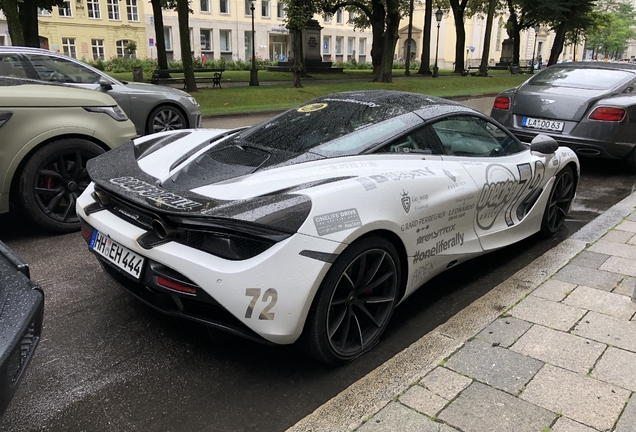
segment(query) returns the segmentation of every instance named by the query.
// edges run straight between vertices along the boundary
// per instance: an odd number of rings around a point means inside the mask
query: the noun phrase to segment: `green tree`
[[[168,69],[167,54],[166,54],[164,30],[163,19],[163,7],[166,6],[166,2],[161,0],[151,0],[151,3],[153,11],[155,35],[155,39],[154,44],[156,49],[157,55],[158,69]],[[162,76],[160,77],[164,78],[167,76]]]
[[[178,13],[178,18],[180,41],[181,55],[186,91],[191,92],[197,91],[196,81],[194,75],[193,62],[191,52],[189,21],[189,13],[191,12],[188,0],[176,0],[176,9]]]
[[[423,42],[420,69],[418,70],[418,74],[427,75],[432,75],[430,61],[431,54],[430,49],[431,43],[432,13],[433,0],[425,0],[425,8],[423,32]]]
[[[302,88],[301,78],[305,72],[302,34],[308,22],[312,19],[314,12],[312,2],[301,0],[290,0],[286,6],[286,12],[285,25],[290,30],[292,47],[293,63],[292,67],[293,77],[293,84],[294,88]]]
[[[632,5],[627,3],[614,3],[606,4],[600,4],[597,10],[592,16],[592,22],[585,32],[586,40],[586,48],[593,50],[594,55],[601,53],[609,57],[617,57],[625,51],[629,40],[636,38],[636,34],[632,28],[636,23],[636,14]]]
[[[38,9],[45,9],[51,11],[53,7],[63,5],[63,0],[0,0],[0,10],[4,12],[7,22],[10,37],[13,45],[22,46],[40,47],[38,20]]]

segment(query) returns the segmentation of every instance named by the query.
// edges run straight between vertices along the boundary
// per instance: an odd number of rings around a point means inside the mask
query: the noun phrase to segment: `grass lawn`
[[[348,70],[341,74],[312,74],[313,79],[302,79],[303,88],[296,89],[291,86],[292,73],[259,71],[259,82],[274,81],[282,81],[275,85],[261,85],[257,87],[241,86],[226,86],[221,89],[202,88],[192,94],[199,102],[203,114],[217,114],[283,109],[291,108],[319,96],[344,91],[387,89],[412,92],[437,96],[448,96],[467,95],[498,92],[518,85],[528,79],[527,75],[512,76],[508,73],[500,73],[494,72],[488,77],[459,76],[448,71],[440,71],[439,78],[424,77],[412,72],[410,77],[405,77],[403,69],[393,71],[394,83],[371,83],[371,70]],[[225,71],[223,75],[223,83],[249,82],[249,71]],[[125,74],[111,74],[117,79],[129,81],[132,75]],[[332,80],[349,80],[345,82],[336,82]]]

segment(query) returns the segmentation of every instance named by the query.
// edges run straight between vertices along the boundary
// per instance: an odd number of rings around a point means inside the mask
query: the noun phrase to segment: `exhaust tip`
[[[165,222],[159,219],[154,219],[151,223],[151,227],[159,238],[163,239],[167,239],[173,237],[177,229],[172,228]]]

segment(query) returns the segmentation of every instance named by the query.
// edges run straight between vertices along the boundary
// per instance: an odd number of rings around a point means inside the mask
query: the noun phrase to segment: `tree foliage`
[[[0,11],[4,12],[7,22],[10,37],[13,45],[22,46],[40,47],[38,24],[38,9],[44,9],[50,11],[55,7],[64,5],[63,0],[0,0]]]
[[[636,13],[631,3],[614,2],[607,1],[598,5],[597,9],[592,15],[591,25],[585,30],[586,48],[592,50],[595,56],[601,54],[606,57],[617,57],[627,49],[628,40],[636,38],[636,32],[630,27],[636,25]]]

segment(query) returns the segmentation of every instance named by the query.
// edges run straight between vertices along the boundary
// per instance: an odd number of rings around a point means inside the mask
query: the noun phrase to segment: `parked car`
[[[85,169],[87,160],[121,145],[137,136],[134,125],[111,97],[107,94],[67,86],[34,84],[27,80],[0,77],[0,189],[0,214],[10,211],[10,202],[20,208],[37,223],[48,229],[63,232],[79,230],[79,221],[75,213],[75,200],[90,183]]]
[[[551,236],[560,229],[571,206],[580,171],[575,153],[543,135],[530,146],[525,145],[494,121],[476,110],[439,98],[394,91],[355,91],[320,97],[254,127],[240,130],[197,130],[161,133],[133,141],[88,163],[88,169],[92,182],[76,202],[84,236],[106,273],[149,306],[169,315],[186,318],[258,341],[279,344],[301,343],[314,357],[329,364],[351,361],[376,345],[396,306],[430,278],[474,256],[512,244],[538,232]]]
[[[0,305],[0,370],[0,416],[5,412],[15,393],[35,352],[39,342],[43,324],[44,294],[40,286],[30,280],[29,266],[0,240]]]
[[[539,133],[549,135],[561,145],[570,147],[580,156],[597,157],[627,161],[630,171],[636,173],[636,65],[625,63],[593,62],[572,62],[554,65],[538,73],[518,87],[501,93],[496,98],[490,115],[505,126],[520,139],[528,142]]]
[[[0,48],[0,76],[9,76],[36,79],[50,82],[63,83],[107,93],[111,95],[136,126],[138,136],[161,131],[200,127],[201,121],[200,107],[196,100],[186,92],[174,88],[143,83],[131,83],[119,81],[79,60],[46,50],[26,47],[4,46]]]

